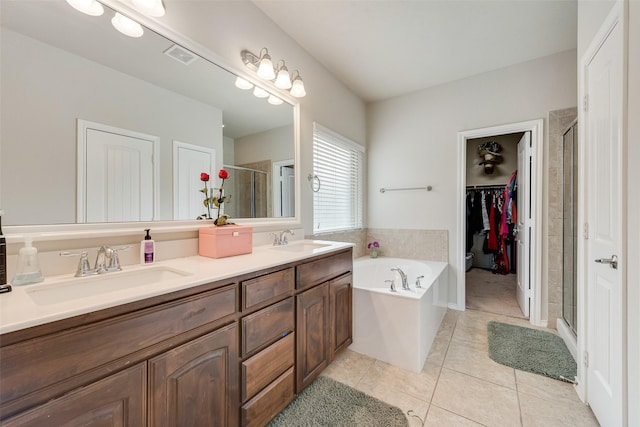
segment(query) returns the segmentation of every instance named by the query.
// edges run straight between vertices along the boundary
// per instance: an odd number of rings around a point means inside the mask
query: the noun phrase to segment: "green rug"
[[[322,426],[341,427],[403,427],[408,426],[408,420],[399,408],[389,405],[348,386],[326,377],[320,376],[311,384],[288,406],[269,423],[267,427],[291,427],[295,426],[304,427]]]
[[[577,368],[576,363],[562,339],[558,336],[548,332],[492,321],[488,325],[488,332],[489,354],[494,361],[513,368],[546,376],[563,381],[572,382],[577,374]]]

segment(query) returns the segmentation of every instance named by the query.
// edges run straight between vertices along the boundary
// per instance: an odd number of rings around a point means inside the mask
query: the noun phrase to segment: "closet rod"
[[[503,189],[505,188],[507,184],[487,184],[483,185],[467,185],[466,188],[467,190],[474,189]]]

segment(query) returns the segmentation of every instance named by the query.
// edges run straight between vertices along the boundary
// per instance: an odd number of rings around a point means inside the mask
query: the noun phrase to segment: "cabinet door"
[[[8,420],[1,425],[7,427],[76,426],[89,427],[107,427],[142,426],[146,425],[146,365],[142,363],[69,393]]]
[[[337,279],[331,281],[329,285],[330,289],[330,336],[329,363],[333,361],[337,353],[349,346],[352,342],[352,275],[348,274]]]
[[[302,293],[296,296],[297,322],[297,347],[296,384],[298,393],[313,381],[328,365],[328,347],[330,335],[329,328],[329,287],[327,282]]]
[[[149,405],[149,425],[156,427],[165,426],[218,426],[222,427],[238,425],[239,402],[238,397],[238,331],[237,322],[169,351],[149,361],[150,398]]]

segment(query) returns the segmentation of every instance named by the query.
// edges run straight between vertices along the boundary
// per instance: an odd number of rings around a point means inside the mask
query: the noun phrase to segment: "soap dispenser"
[[[36,248],[32,246],[32,236],[25,236],[25,246],[19,250],[16,273],[11,282],[12,285],[24,285],[36,283],[43,281],[44,278],[40,269],[37,254],[38,252]]]
[[[155,243],[152,239],[150,235],[150,229],[145,229],[146,235],[141,242],[140,255],[141,264],[150,264],[154,263],[155,257]]]

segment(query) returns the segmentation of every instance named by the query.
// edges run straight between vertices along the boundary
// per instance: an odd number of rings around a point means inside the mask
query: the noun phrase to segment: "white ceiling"
[[[457,0],[302,0],[294,1],[272,0],[254,0],[255,4],[290,36],[356,94],[366,101],[381,100],[537,58],[576,48],[577,42],[577,0],[504,0],[498,1],[476,0],[469,1]]]

